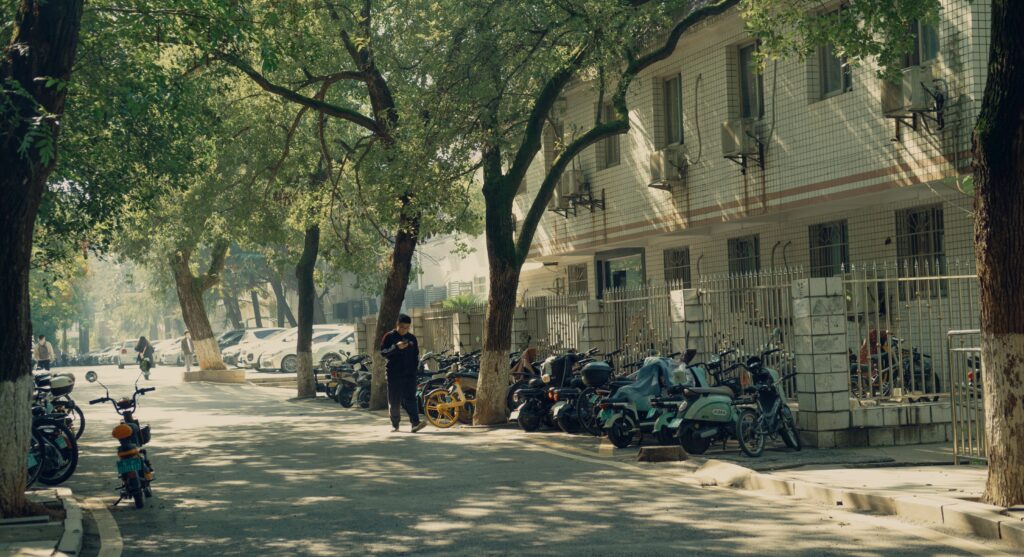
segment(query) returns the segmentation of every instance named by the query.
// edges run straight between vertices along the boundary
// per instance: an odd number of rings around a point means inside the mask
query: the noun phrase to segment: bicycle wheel
[[[459,421],[460,410],[450,393],[443,389],[437,389],[427,395],[424,405],[424,412],[428,422],[439,428],[449,428],[455,425]]]
[[[780,434],[785,444],[789,447],[797,451],[801,450],[802,446],[801,442],[793,414],[788,406],[784,405],[780,408],[781,417],[780,424]]]
[[[741,410],[740,415],[738,420],[737,435],[741,450],[747,457],[759,457],[763,452],[765,444],[765,438],[760,414],[751,409],[748,408]]]
[[[476,392],[475,389],[469,388],[463,390],[463,393],[466,399],[463,405],[463,408],[458,417],[459,422],[467,425],[472,424],[475,407]]]
[[[43,442],[44,454],[44,459],[38,479],[41,483],[48,485],[58,485],[69,479],[77,467],[79,453],[77,443],[72,432],[63,423],[49,422],[39,426],[40,438]]]
[[[42,469],[44,461],[44,456],[41,444],[33,434],[30,440],[30,445],[29,452],[27,456],[27,470],[26,489],[30,488],[37,480]]]
[[[85,429],[86,420],[82,408],[71,400],[63,397],[54,400],[54,409],[56,412],[66,414],[69,419],[68,427],[74,435],[76,440],[80,439]]]

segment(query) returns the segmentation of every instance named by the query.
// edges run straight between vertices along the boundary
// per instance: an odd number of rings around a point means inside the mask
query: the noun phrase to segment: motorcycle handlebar
[[[89,401],[89,405],[93,405],[104,402],[111,399],[105,397]]]
[[[613,357],[621,353],[622,353],[623,349],[619,348],[611,352],[606,353],[605,356],[607,358]]]
[[[154,387],[150,387],[146,388],[143,388],[139,390],[140,391],[138,392],[143,394],[149,392],[155,391],[157,389]]]

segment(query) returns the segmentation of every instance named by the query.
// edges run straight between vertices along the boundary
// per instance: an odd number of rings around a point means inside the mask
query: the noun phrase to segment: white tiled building
[[[801,265],[817,276],[829,276],[842,264],[892,260],[930,261],[973,258],[972,199],[957,189],[958,179],[970,172],[970,136],[982,97],[988,52],[989,9],[985,2],[944,0],[940,24],[918,26],[918,42],[908,66],[929,69],[912,74],[917,96],[929,101],[920,83],[946,94],[941,131],[934,112],[912,113],[904,109],[900,86],[883,114],[883,84],[872,66],[845,67],[826,47],[806,61],[788,60],[770,63],[760,75],[746,63],[754,46],[736,9],[705,21],[684,34],[673,56],[642,72],[628,91],[631,131],[585,151],[574,165],[579,179],[564,178],[554,208],[569,207],[569,195],[588,192],[605,206],[592,209],[578,203],[575,212],[545,213],[519,287],[525,295],[587,291],[592,298],[607,288],[670,279],[695,281],[697,276]],[[557,147],[558,131],[567,139],[590,128],[595,119],[597,97],[592,83],[577,83],[567,93],[559,131],[549,127],[543,149],[527,175],[517,209],[521,220]],[[660,152],[683,165],[681,176],[671,166],[665,180],[652,175],[652,154]],[[723,123],[730,122],[745,145],[730,150],[724,142]],[[763,170],[756,142],[742,135],[744,125],[763,146]],[[934,108],[934,103],[918,100],[918,108]]]

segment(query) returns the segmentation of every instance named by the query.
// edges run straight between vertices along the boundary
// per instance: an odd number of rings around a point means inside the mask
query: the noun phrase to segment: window
[[[831,222],[809,226],[810,254],[810,269],[812,277],[830,277],[840,275],[844,266],[849,266],[849,256],[847,230],[847,220]]]
[[[907,209],[897,212],[897,255],[901,269],[909,269],[910,276],[919,276],[938,273],[935,272],[944,268],[944,236],[943,213],[941,205]],[[914,271],[915,266],[919,271]],[[900,272],[906,274],[905,270]]]
[[[581,264],[571,265],[567,267],[567,293],[571,296],[586,296],[588,292],[587,275],[587,264]]]
[[[730,274],[754,273],[760,270],[759,245],[759,236],[757,235],[728,239],[728,266]]]
[[[829,43],[818,47],[818,63],[819,95],[822,99],[837,95],[852,89],[852,78],[850,68],[845,57],[836,56],[834,44]]]
[[[918,20],[910,24],[908,31],[913,37],[914,43],[911,52],[904,57],[904,67],[915,66],[934,60],[938,57],[939,51],[939,42],[938,31],[934,24],[922,22]]]
[[[755,55],[757,47],[756,42],[739,49],[739,60],[740,114],[741,118],[763,118],[763,76],[758,69]]]
[[[620,164],[620,135],[614,135],[603,140],[599,147],[601,155],[600,168],[609,168]],[[602,122],[607,122],[617,118],[612,104],[608,103],[602,107]]]
[[[681,76],[677,76],[663,80],[664,122],[665,128],[665,145],[683,143],[683,118],[682,87]]]
[[[691,288],[692,286],[689,248],[673,248],[664,251],[664,271],[665,279],[672,287],[679,286],[683,288]]]
[[[645,252],[643,248],[621,248],[595,253],[595,275],[597,292],[595,297],[602,300],[606,291],[610,289],[638,288],[646,282]]]

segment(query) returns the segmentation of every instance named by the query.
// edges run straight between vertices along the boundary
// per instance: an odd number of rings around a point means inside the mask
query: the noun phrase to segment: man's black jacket
[[[418,343],[416,337],[410,333],[403,335],[399,334],[397,330],[393,330],[385,335],[382,339],[380,353],[387,361],[387,374],[389,381],[414,381],[419,357]],[[411,344],[404,349],[400,349],[395,345],[403,340]]]

